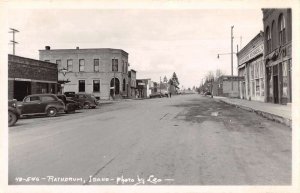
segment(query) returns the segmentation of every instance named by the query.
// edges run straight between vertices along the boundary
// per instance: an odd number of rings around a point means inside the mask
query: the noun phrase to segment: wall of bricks
[[[14,81],[12,80],[8,80],[8,99],[10,100],[14,98]]]
[[[57,70],[57,66],[56,64],[42,61],[26,58],[21,57],[12,55],[8,55],[8,77],[11,78],[20,78],[38,80],[50,81],[54,81],[57,82],[58,74]]]

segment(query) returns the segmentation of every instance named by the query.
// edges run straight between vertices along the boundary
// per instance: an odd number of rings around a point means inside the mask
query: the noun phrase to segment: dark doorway
[[[278,76],[273,76],[273,89],[274,103],[278,104],[279,102],[279,101],[278,94],[279,96],[278,89]]]
[[[17,99],[17,101],[21,101],[25,98],[24,97],[31,94],[31,84],[30,82],[22,81],[14,81],[14,99]]]
[[[110,90],[110,93],[113,97],[113,92],[115,89],[115,95],[118,95],[120,90],[120,83],[118,78],[113,78],[111,81],[110,86],[113,87],[114,87],[115,84],[115,87],[115,88]],[[115,79],[115,83],[114,82]]]

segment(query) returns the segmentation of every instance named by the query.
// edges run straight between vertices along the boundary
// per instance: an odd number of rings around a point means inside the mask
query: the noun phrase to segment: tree
[[[215,77],[213,72],[211,71],[209,71],[206,76],[205,78],[207,79],[205,81],[206,83],[209,82],[213,81]]]
[[[215,72],[215,80],[216,80],[223,75],[224,75],[223,71],[219,69],[218,68]]]
[[[178,80],[178,78],[175,72],[174,72],[171,79],[172,79],[173,85],[178,88],[179,83],[180,84]]]
[[[168,81],[167,77],[165,76],[163,80],[164,83],[167,83]]]

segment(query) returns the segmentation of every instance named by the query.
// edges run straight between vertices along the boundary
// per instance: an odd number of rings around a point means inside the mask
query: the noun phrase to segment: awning
[[[58,83],[61,84],[69,83],[71,81],[67,80],[58,80]]]

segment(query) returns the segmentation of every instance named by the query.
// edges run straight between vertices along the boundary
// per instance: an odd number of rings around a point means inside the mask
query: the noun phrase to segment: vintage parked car
[[[59,94],[57,95],[56,95],[59,99],[63,101],[65,105],[65,112],[68,113],[75,113],[76,109],[80,108],[79,107],[79,103],[76,102],[72,100],[68,99],[67,98],[65,95]]]
[[[150,98],[160,98],[164,97],[162,93],[152,93],[151,95],[150,93]]]
[[[18,104],[18,109],[19,107],[22,116],[25,115],[34,115],[45,114],[50,117],[53,117],[57,115],[57,113],[64,112],[65,110],[65,106],[62,100],[59,99],[56,95],[52,94],[36,94],[32,95],[29,95],[24,98],[22,102]]]
[[[17,107],[17,100],[13,99],[15,100],[9,100],[8,103],[8,125],[9,127],[14,125],[18,120],[20,116],[20,112],[18,108]]]
[[[210,95],[211,95],[211,92],[208,91],[204,93],[205,96]]]
[[[97,99],[93,96],[95,95],[83,93],[77,93],[73,99],[75,101],[79,102],[81,107],[84,108],[88,109],[91,108],[96,108],[98,104],[99,104]]]
[[[71,97],[69,98],[75,97],[75,92],[64,92],[64,95],[67,97]]]

